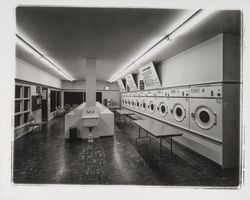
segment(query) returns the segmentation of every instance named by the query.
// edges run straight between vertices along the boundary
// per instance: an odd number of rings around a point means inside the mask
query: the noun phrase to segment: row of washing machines
[[[221,83],[217,84],[199,85],[181,87],[169,88],[157,90],[144,91],[136,92],[122,93],[121,98],[121,104],[124,107],[160,120],[180,128],[183,133],[183,137],[176,138],[176,141],[198,152],[221,165],[224,165],[223,160],[224,153],[223,144],[227,140],[235,140],[236,134],[239,134],[238,130],[239,124],[236,117],[239,112],[239,84],[226,84]]]

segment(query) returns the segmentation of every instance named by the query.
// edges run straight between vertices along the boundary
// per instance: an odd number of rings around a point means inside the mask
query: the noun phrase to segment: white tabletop
[[[129,110],[123,109],[118,109],[115,111],[121,115],[131,115],[135,113]]]
[[[172,130],[171,131],[168,129],[171,129],[169,125],[163,122],[158,121],[156,120],[144,119],[142,120],[135,120],[134,123],[135,124],[142,128],[152,135],[156,137],[167,137],[176,136],[180,136],[183,134],[180,132],[176,132]]]

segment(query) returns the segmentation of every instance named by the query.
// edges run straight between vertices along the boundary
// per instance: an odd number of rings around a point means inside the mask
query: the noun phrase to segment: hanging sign
[[[119,79],[118,82],[119,87],[121,92],[125,92],[126,91],[124,83],[122,79]]]
[[[133,76],[134,75],[130,74],[126,76],[127,91],[137,91],[137,87]]]
[[[150,62],[150,63],[146,65],[139,69],[140,72],[143,78],[145,86],[145,89],[150,89],[161,88],[161,84],[159,78],[157,74],[154,66],[152,62]]]

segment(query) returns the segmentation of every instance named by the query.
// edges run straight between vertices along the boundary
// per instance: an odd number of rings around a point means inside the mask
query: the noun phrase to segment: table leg
[[[162,154],[162,138],[160,138],[160,158]]]
[[[138,138],[136,138],[136,145],[138,145],[137,142],[138,139],[140,139],[140,130],[141,130],[139,126],[139,129]]]
[[[171,158],[172,156],[172,137],[170,138],[171,140]]]
[[[148,132],[146,132],[146,137],[149,138],[150,142],[148,143],[151,143],[151,137],[148,136]]]

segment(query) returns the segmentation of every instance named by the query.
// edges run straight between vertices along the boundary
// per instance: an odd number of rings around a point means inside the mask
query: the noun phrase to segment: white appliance
[[[157,115],[156,117],[160,120],[166,122],[170,121],[168,119],[168,118],[170,114],[169,103],[169,99],[168,95],[170,91],[168,90],[159,90],[157,93],[156,106],[157,104]]]
[[[131,97],[130,95],[127,99],[127,107],[130,108],[131,106]]]
[[[129,102],[128,104],[129,100],[129,98],[130,97],[126,96],[125,101],[125,108],[128,108],[129,106]]]
[[[171,115],[170,115],[169,119],[169,123],[181,128],[188,130],[189,130],[189,87],[184,87],[182,88],[174,88],[170,89],[169,98],[169,106]]]
[[[156,97],[150,97],[146,98],[148,99],[148,105],[147,114],[151,117],[155,118],[157,115],[157,108],[156,101]]]
[[[121,106],[123,107],[125,103],[125,98],[124,93],[121,93]]]
[[[147,94],[147,92],[144,92],[142,95],[141,99],[140,108],[141,113],[146,114],[148,109],[148,97],[146,96]]]
[[[167,118],[167,122],[175,126],[185,130],[189,130],[189,87],[181,87],[179,88],[171,88],[169,94],[168,92],[169,98],[169,106],[170,112]],[[190,136],[189,132],[185,131],[181,137],[176,137],[174,140],[183,145],[188,147],[189,145],[189,140]]]
[[[211,85],[190,86],[190,131],[192,132],[190,135],[190,148],[205,156],[219,164],[224,168],[237,165],[239,156],[239,119],[240,115],[239,110],[239,100],[240,84],[215,84]]]
[[[135,110],[135,111],[140,112],[141,112],[141,99],[143,98],[142,95],[143,92],[137,92],[137,95],[135,99],[135,108],[134,106]]]
[[[149,90],[151,91],[146,91],[145,95],[146,95],[145,100],[147,103],[146,102],[147,106],[146,109],[144,111],[145,114],[151,117],[155,117],[156,113],[156,91],[155,91]],[[144,107],[143,108],[144,110]]]
[[[134,105],[135,111],[139,112],[140,110],[140,97],[137,97],[135,100],[135,107]]]

